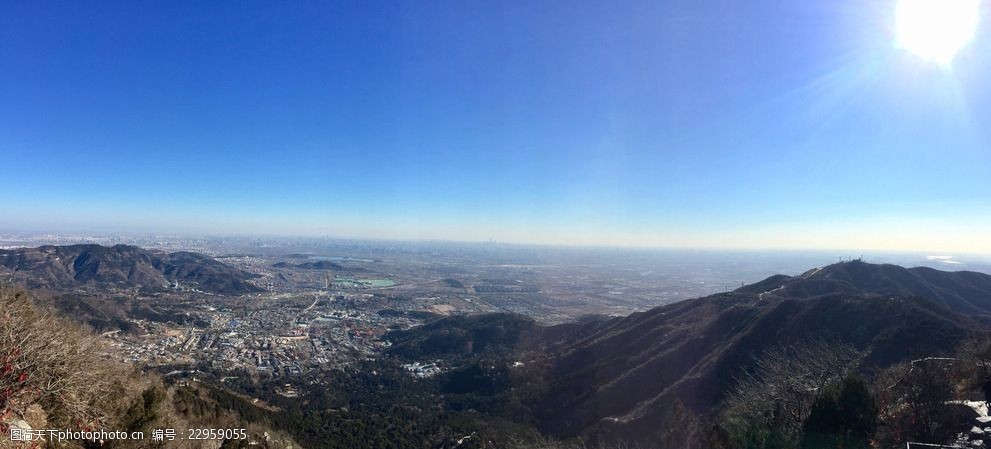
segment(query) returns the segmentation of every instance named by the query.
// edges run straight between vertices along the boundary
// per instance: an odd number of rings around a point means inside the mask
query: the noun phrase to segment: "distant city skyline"
[[[991,6],[984,0],[974,38],[950,60],[944,52],[927,61],[905,48],[915,41],[895,37],[896,1],[758,2],[434,2],[339,2],[282,4],[175,2],[25,3],[0,5],[0,165],[3,169],[0,230],[311,236],[612,246],[750,249],[865,249],[991,254],[991,137],[984,123],[991,123],[991,40],[987,24]]]

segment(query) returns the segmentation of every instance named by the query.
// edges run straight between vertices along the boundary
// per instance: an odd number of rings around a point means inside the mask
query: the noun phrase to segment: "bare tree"
[[[105,353],[98,340],[75,325],[33,307],[27,295],[5,285],[0,285],[0,418],[23,415],[27,407],[39,403],[54,419],[81,427],[92,426],[101,416],[97,404],[104,399],[110,376],[104,375]]]
[[[885,444],[899,444],[905,440],[936,444],[951,442],[958,433],[967,431],[973,418],[973,412],[968,407],[955,403],[958,385],[974,370],[981,367],[974,365],[973,359],[964,358],[927,357],[891,366],[880,373],[877,381],[880,403],[880,416],[882,424],[879,441]]]
[[[964,341],[960,346],[957,356],[960,363],[956,364],[959,376],[965,384],[965,388],[981,389],[991,376],[991,336],[983,335],[976,335]]]
[[[863,354],[846,345],[817,341],[809,343],[781,346],[766,351],[755,358],[753,367],[739,376],[737,384],[726,400],[725,416],[736,425],[772,430],[783,435],[797,436],[815,401],[828,385],[844,376],[862,361]]]

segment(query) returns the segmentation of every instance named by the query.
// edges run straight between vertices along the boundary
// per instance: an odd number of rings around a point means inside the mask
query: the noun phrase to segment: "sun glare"
[[[979,0],[899,0],[896,12],[897,47],[908,50],[925,60],[934,62],[944,66],[950,65],[957,53],[973,39],[977,28],[979,12]]]

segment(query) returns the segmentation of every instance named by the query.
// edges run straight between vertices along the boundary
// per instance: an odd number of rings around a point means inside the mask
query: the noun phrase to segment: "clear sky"
[[[132,1],[0,1],[0,229],[169,232],[445,239],[575,244],[757,248],[915,249],[991,253],[991,41],[989,5],[983,3],[977,36],[948,65],[928,62],[895,44],[895,2],[833,1],[415,1],[296,2]]]

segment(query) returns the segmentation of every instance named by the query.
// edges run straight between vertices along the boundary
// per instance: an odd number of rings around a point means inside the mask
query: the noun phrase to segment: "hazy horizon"
[[[949,267],[962,257],[977,261],[991,261],[991,253],[981,251],[883,248],[857,247],[774,247],[659,245],[509,241],[493,239],[481,240],[471,240],[446,238],[407,238],[391,236],[376,237],[321,234],[298,235],[270,233],[179,232],[156,232],[127,230],[115,231],[99,228],[54,229],[50,228],[30,229],[0,228],[0,245],[24,239],[50,238],[67,242],[85,243],[116,240],[130,245],[135,240],[156,238],[201,240],[224,239],[275,243],[284,242],[319,242],[371,244],[449,245],[492,246],[526,249],[593,251],[670,252],[780,254],[826,254],[846,260],[862,257],[896,257],[901,256],[928,257]],[[30,243],[16,246],[32,247]]]

